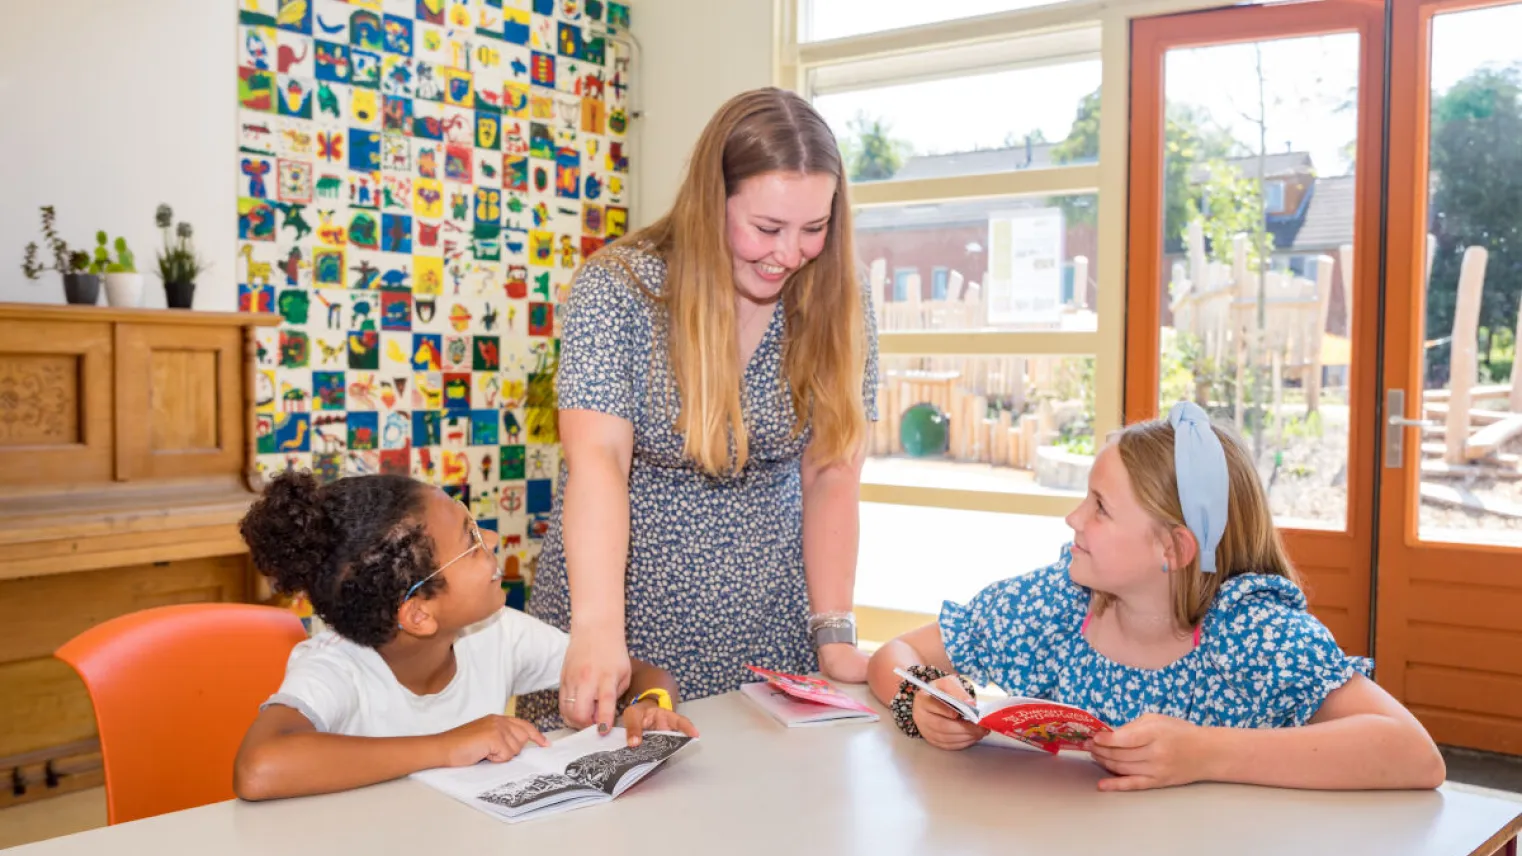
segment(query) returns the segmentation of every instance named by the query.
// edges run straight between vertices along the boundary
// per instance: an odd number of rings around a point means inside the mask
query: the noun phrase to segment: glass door
[[[1516,361],[1522,274],[1522,89],[1522,3],[1393,0],[1392,65],[1388,263],[1385,334],[1376,647],[1377,679],[1410,706],[1439,742],[1522,754],[1522,378]]]
[[[1357,0],[1328,0],[1279,6],[1247,6],[1137,21],[1133,30],[1126,394],[1126,420],[1151,419],[1179,400],[1196,401],[1222,423],[1234,425],[1251,450],[1293,559],[1304,575],[1312,607],[1348,652],[1366,654],[1370,646],[1370,567],[1373,541],[1377,385],[1373,361],[1376,328],[1383,29],[1381,5]]]

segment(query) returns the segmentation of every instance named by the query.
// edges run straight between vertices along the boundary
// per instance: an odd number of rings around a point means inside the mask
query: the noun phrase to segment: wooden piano
[[[254,496],[254,329],[278,323],[278,315],[0,303],[0,777],[0,807],[98,784],[102,782],[92,708],[81,681],[51,652],[85,628],[124,613],[167,603],[257,600],[259,591],[236,526]]]

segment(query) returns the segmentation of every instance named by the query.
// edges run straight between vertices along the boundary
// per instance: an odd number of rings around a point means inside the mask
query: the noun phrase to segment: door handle
[[[1392,388],[1386,390],[1385,413],[1387,414],[1384,441],[1384,467],[1389,468],[1400,468],[1403,464],[1405,428],[1432,428],[1441,427],[1442,423],[1432,420],[1405,418],[1405,393],[1403,389]]]

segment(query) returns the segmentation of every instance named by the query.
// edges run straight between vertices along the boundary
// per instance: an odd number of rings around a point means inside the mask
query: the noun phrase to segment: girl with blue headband
[[[1095,459],[1085,500],[1066,518],[1075,535],[1055,564],[987,587],[967,604],[945,602],[938,622],[904,634],[879,650],[869,665],[870,686],[905,731],[943,749],[965,749],[988,733],[893,674],[899,667],[969,701],[973,683],[994,684],[1010,694],[1046,699],[1087,708],[1116,729],[1097,734],[1085,747],[1112,776],[1099,781],[1103,790],[1135,790],[1209,780],[1304,788],[1347,789],[1437,787],[1447,775],[1442,757],[1419,721],[1371,679],[1372,661],[1343,654],[1325,625],[1312,616],[1272,520],[1268,500],[1249,455],[1233,435],[1213,425],[1198,406],[1181,402],[1163,419],[1122,429]]]

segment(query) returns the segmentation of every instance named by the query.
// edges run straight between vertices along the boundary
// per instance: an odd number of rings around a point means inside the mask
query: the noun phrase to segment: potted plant
[[[108,246],[108,237],[106,231],[98,231],[92,272],[103,273],[108,303],[114,307],[136,307],[142,302],[142,275],[135,270],[135,258],[128,246],[124,237],[118,237],[114,243],[116,258],[112,260]]]
[[[173,211],[166,203],[157,207],[155,220],[164,237],[163,247],[157,255],[159,274],[164,283],[167,305],[171,308],[191,308],[197,276],[208,268],[196,253],[192,242],[193,232],[190,223],[182,222],[175,226],[173,237],[170,230],[173,223]]]
[[[39,248],[36,242],[31,242],[26,246],[22,270],[27,278],[37,280],[44,271],[53,270],[62,275],[67,303],[93,305],[98,301],[100,278],[90,272],[90,255],[83,251],[71,251],[65,242],[56,234],[55,223],[56,212],[53,206],[41,206],[42,232],[55,262],[51,265],[42,264],[38,259]]]

